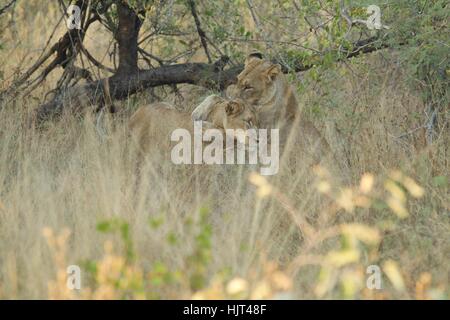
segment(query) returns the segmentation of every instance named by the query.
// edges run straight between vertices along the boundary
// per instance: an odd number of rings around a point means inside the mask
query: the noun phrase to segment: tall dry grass
[[[291,80],[297,88],[305,116],[311,119],[330,143],[341,171],[313,168],[302,163],[303,155],[281,168],[279,175],[265,179],[251,174],[253,169],[245,166],[177,167],[168,162],[161,162],[158,154],[149,155],[138,180],[135,168],[136,154],[129,138],[126,122],[136,105],[146,103],[143,96],[123,103],[121,112],[115,116],[104,115],[101,119],[88,111],[83,117],[66,116],[40,131],[27,127],[27,118],[48,88],[46,84],[30,98],[2,106],[0,113],[0,298],[234,298],[448,298],[450,237],[448,184],[449,154],[448,113],[441,113],[438,139],[431,145],[426,145],[422,130],[410,131],[423,124],[425,106],[406,84],[406,77],[395,62],[395,53],[378,53],[326,71],[320,82],[308,81],[307,73]],[[14,66],[46,40],[32,36],[42,32],[37,19],[45,19],[37,13],[17,31],[25,42],[1,51],[7,76],[14,75]],[[82,267],[82,291],[67,291],[65,284],[65,268],[73,263]],[[365,285],[367,266],[375,264],[383,269],[383,290],[368,290]],[[189,97],[188,108],[203,97],[199,93]]]
[[[382,264],[387,260],[395,260],[406,282],[406,291],[398,292],[386,282],[385,297],[414,297],[416,281],[429,273],[436,292],[448,293],[449,218],[448,213],[448,137],[444,134],[428,148],[413,134],[400,138],[393,138],[420,123],[409,118],[415,107],[418,113],[423,106],[405,87],[400,91],[387,81],[375,98],[370,85],[347,76],[333,86],[337,93],[341,91],[343,104],[324,116],[307,108],[314,101],[321,101],[321,95],[312,90],[304,96],[305,112],[322,130],[335,149],[338,161],[346,168],[338,177],[335,172],[328,183],[336,189],[335,196],[323,194],[323,184],[314,185],[318,178],[298,160],[293,167],[282,167],[280,173],[267,179],[282,195],[282,200],[270,194],[262,198],[258,196],[257,188],[248,179],[251,169],[244,166],[177,167],[168,162],[161,162],[158,154],[150,155],[138,181],[135,172],[135,155],[127,130],[126,122],[130,111],[115,117],[105,116],[99,121],[90,113],[78,118],[67,116],[58,122],[48,124],[47,130],[37,131],[26,126],[27,109],[19,110],[17,106],[5,106],[0,115],[0,210],[1,294],[3,298],[48,298],[48,284],[55,279],[56,267],[42,230],[49,228],[57,232],[66,228],[71,231],[66,244],[65,263],[86,266],[101,259],[105,241],[111,241],[119,256],[125,256],[123,242],[120,236],[98,232],[97,224],[106,221],[120,221],[128,225],[136,263],[145,275],[159,265],[181,274],[182,291],[167,285],[146,287],[147,291],[161,298],[186,298],[210,284],[217,275],[224,274],[225,279],[263,277],[267,263],[261,261],[275,261],[280,268],[288,268],[294,260],[303,255],[305,237],[303,228],[296,225],[296,219],[305,219],[317,232],[346,223],[360,224],[378,230],[381,239],[374,249],[360,248],[361,254],[357,261],[348,262],[363,281],[365,267],[371,264]],[[313,256],[339,249],[339,235],[323,241],[320,234],[313,233],[314,249],[302,263],[313,265],[295,269],[291,293],[294,298],[341,297],[338,284],[324,290],[314,289],[320,281],[321,262],[317,266]],[[407,199],[405,207],[409,214],[401,219],[389,207],[383,183],[393,169],[399,169],[423,186],[425,194],[421,199]],[[379,194],[373,204],[355,208],[345,186],[359,185],[361,175],[371,172],[378,182]],[[196,256],[201,228],[211,229],[205,244],[208,257]],[[96,288],[95,277],[83,271],[84,286]],[[331,270],[335,283],[346,274],[344,266]],[[198,272],[203,278],[198,284],[191,283]],[[361,288],[352,297],[366,297]],[[206,260],[198,266],[191,259]],[[201,218],[204,210],[209,212],[207,218]],[[160,226],[152,228],[156,220]]]

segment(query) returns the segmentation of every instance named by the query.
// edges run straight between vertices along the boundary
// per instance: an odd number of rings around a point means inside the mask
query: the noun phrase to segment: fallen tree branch
[[[154,69],[146,70],[141,70],[136,73],[127,75],[121,74],[117,74],[109,78],[110,94],[112,100],[122,100],[139,91],[152,87],[185,83],[193,84],[209,88],[222,89],[234,82],[236,77],[242,70],[242,66],[221,70],[223,62],[216,62],[215,64],[197,63],[190,63],[171,65],[165,65]],[[59,115],[64,108],[69,108],[75,112],[88,105],[97,105],[103,103],[104,95],[102,83],[106,79],[103,79],[71,88],[62,96],[57,97],[39,107],[36,114],[37,121],[40,122]]]
[[[149,70],[139,70],[138,72],[126,74],[122,73],[117,73],[108,79],[110,87],[110,95],[113,100],[123,100],[136,93],[145,89],[165,85],[172,85],[185,83],[192,84],[218,90],[223,90],[229,85],[236,82],[236,76],[245,68],[242,64],[223,70],[228,61],[228,57],[223,57],[214,64],[204,63],[188,63],[169,65],[165,65]],[[67,108],[75,112],[88,105],[97,105],[103,103],[104,95],[102,83],[106,79],[102,79],[94,82],[71,88],[64,96],[60,96],[55,98],[51,101],[42,105],[37,111],[36,117],[38,122],[44,121],[60,114],[62,110]],[[379,38],[372,38],[356,42],[353,47],[356,49],[344,51],[341,58],[337,61],[348,59],[358,55],[372,52],[389,47],[385,44],[376,42]],[[300,61],[292,66],[288,66],[282,65],[283,72],[302,72],[311,69],[315,64],[304,64]]]

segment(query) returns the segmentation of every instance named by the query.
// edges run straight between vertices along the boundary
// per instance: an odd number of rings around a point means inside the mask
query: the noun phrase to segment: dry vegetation
[[[67,115],[40,131],[27,126],[27,118],[49,87],[45,84],[30,97],[0,107],[0,298],[176,298],[307,298],[408,299],[449,298],[450,213],[449,190],[449,153],[448,110],[442,113],[437,139],[430,146],[425,142],[424,129],[412,130],[423,125],[425,105],[406,83],[406,76],[397,64],[395,51],[381,51],[329,68],[317,82],[307,72],[291,76],[292,84],[297,87],[304,114],[314,122],[329,142],[341,167],[340,171],[306,167],[300,161],[283,165],[278,175],[266,178],[254,174],[246,166],[179,167],[160,161],[157,154],[150,155],[138,180],[135,168],[135,153],[127,131],[126,121],[136,107],[150,100],[143,94],[122,103],[119,114],[99,116],[88,112],[82,117]],[[45,27],[47,20],[58,19],[57,9],[50,7],[32,13],[19,6],[22,24],[11,26],[2,36],[16,41],[0,52],[6,87],[16,67],[38,54],[51,30]],[[82,291],[67,291],[65,268],[73,263],[82,267]],[[383,272],[382,290],[366,289],[366,267],[378,264]],[[191,109],[206,93],[199,89],[178,105]],[[89,48],[98,43],[98,54],[102,53],[103,38],[92,32],[87,41]]]

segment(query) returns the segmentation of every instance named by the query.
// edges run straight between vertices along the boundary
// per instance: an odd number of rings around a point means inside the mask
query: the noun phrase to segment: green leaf
[[[439,187],[447,187],[449,183],[448,178],[445,176],[436,176],[432,178],[432,182],[434,186]]]

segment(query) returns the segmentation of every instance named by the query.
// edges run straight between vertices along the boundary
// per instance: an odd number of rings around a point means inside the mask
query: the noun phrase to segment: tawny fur
[[[240,98],[252,105],[256,108],[260,121],[260,127],[270,129],[275,128],[280,130],[280,144],[282,149],[289,145],[297,148],[298,152],[309,153],[314,157],[316,161],[330,154],[330,149],[328,144],[314,125],[301,116],[301,110],[296,96],[294,90],[283,73],[279,65],[250,54],[246,60],[244,69],[238,76],[238,80],[236,85],[229,86],[226,93],[229,98]]]
[[[248,129],[252,126],[257,127],[258,121],[257,115],[253,107],[249,106],[241,101],[231,101],[215,96],[212,99],[211,96],[205,99],[208,103],[212,103],[208,108],[208,113],[204,119],[193,119],[189,113],[178,111],[171,104],[160,102],[141,107],[134,113],[129,122],[129,127],[130,131],[138,143],[140,150],[144,153],[148,153],[150,149],[161,152],[170,151],[171,147],[176,143],[170,141],[171,134],[175,129],[182,128],[187,129],[193,138],[194,128],[193,120],[203,120],[203,129],[216,129],[220,130],[224,133],[226,129],[240,129],[244,130]]]

